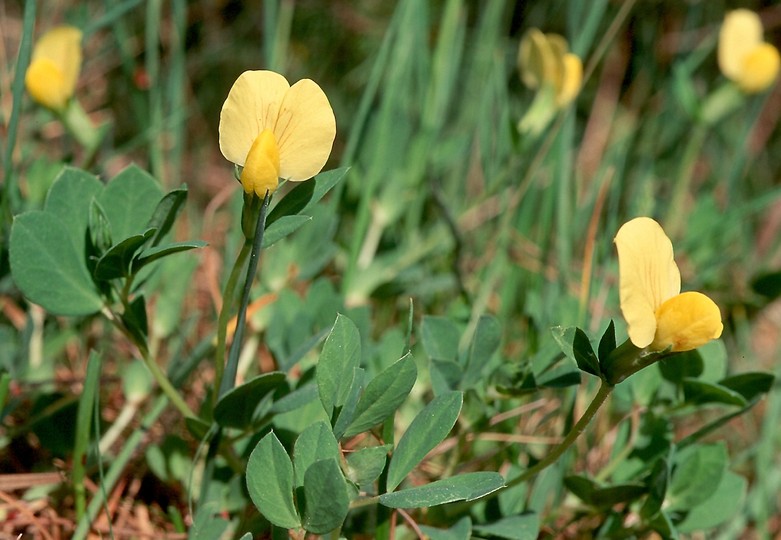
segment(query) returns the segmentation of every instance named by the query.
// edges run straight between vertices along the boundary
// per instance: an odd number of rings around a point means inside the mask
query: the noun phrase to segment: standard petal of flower
[[[704,294],[696,292],[686,292],[665,301],[657,311],[657,332],[650,349],[657,350],[664,350],[672,346],[672,352],[681,352],[695,349],[720,336],[723,329],[720,310],[716,304]]]
[[[671,242],[657,222],[647,217],[640,217],[629,221],[620,228],[614,240],[618,250],[620,285],[619,289],[621,310],[627,323],[629,337],[635,346],[643,348],[652,343],[656,330],[656,311],[664,301],[680,293],[680,274],[673,258],[673,248]]]
[[[556,87],[556,81],[560,81],[562,74],[562,66],[561,55],[557,55],[555,51],[560,42],[557,38],[564,39],[560,36],[555,36],[551,42],[548,35],[544,34],[535,27],[526,32],[520,44],[518,61],[521,78],[525,85],[531,89],[536,89],[547,83]]]
[[[44,106],[54,110],[59,110],[63,109],[71,94],[66,92],[64,74],[54,62],[47,58],[40,58],[31,62],[25,75],[25,85],[28,92],[35,101]]]
[[[331,152],[336,132],[336,123],[333,111],[325,94],[316,83],[308,79],[302,79],[293,85],[285,95],[280,107],[274,133],[279,147],[280,169],[280,177],[293,181],[302,181],[312,177],[321,171]]]
[[[62,74],[62,92],[70,97],[74,92],[82,62],[82,33],[79,29],[69,26],[55,28],[46,33],[39,39],[34,48],[32,57],[33,61],[43,58],[51,60],[59,69]]]
[[[769,43],[762,43],[756,47],[745,57],[743,70],[737,82],[741,89],[748,93],[756,93],[761,92],[768,88],[775,80],[781,66],[781,60],[778,49]]]
[[[720,30],[718,48],[718,63],[723,75],[732,80],[738,80],[743,72],[745,57],[757,46],[763,42],[763,31],[761,21],[757,14],[747,9],[737,9],[726,14],[724,21]]]
[[[257,71],[246,71],[240,75],[232,87],[223,105],[220,117],[219,132],[219,145],[224,158],[243,167],[248,153],[258,135],[265,129],[273,129],[284,97],[289,88],[289,84],[283,76],[271,71],[261,70]]]
[[[240,177],[241,182],[245,192],[250,193],[254,192],[261,198],[265,197],[266,191],[274,192],[278,185],[280,164],[279,151],[275,138],[271,130],[265,128],[253,143],[245,160],[245,164]]]
[[[559,107],[563,107],[569,104],[578,95],[582,83],[583,69],[581,60],[576,54],[568,53],[563,56],[564,71],[561,86],[558,92],[557,99],[557,103]]]

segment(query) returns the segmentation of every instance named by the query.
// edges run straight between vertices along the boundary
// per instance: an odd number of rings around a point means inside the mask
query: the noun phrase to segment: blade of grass
[[[4,173],[2,205],[2,218],[5,225],[10,224],[12,217],[19,209],[21,195],[14,175],[13,162],[13,154],[17,137],[23,97],[25,89],[24,76],[30,63],[37,1],[29,0],[24,3],[24,11],[22,25],[22,34],[15,69],[15,76],[12,85],[12,92],[13,104],[7,128],[7,135],[3,151]]]
[[[85,476],[86,458],[86,453],[90,443],[92,412],[95,406],[95,401],[98,397],[98,392],[101,363],[101,354],[91,350],[87,365],[87,369],[82,392],[79,401],[77,414],[76,435],[73,456],[72,482],[74,489],[77,519],[81,519],[84,514],[86,506]]]

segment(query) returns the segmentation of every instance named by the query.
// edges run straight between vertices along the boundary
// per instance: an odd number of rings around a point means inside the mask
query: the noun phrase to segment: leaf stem
[[[611,393],[614,387],[606,381],[601,381],[601,384],[591,403],[583,415],[572,428],[563,441],[550,452],[547,456],[512,480],[508,481],[504,489],[512,487],[530,479],[543,470],[557,461],[582,433]],[[494,493],[502,492],[500,490]]]
[[[181,412],[184,417],[196,417],[195,413],[191,410],[179,393],[173,386],[165,374],[155,361],[150,357],[148,348],[145,343],[140,343],[110,308],[104,307],[102,312],[112,324],[124,334],[138,349],[142,360],[154,378],[159,387],[177,409]]]

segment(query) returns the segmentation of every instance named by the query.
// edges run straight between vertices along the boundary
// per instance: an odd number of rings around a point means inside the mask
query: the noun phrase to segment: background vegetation
[[[446,361],[465,353],[485,314],[495,321],[500,346],[484,360],[474,401],[467,400],[456,431],[416,473],[421,483],[461,467],[505,473],[523,465],[518,456],[541,455],[582,412],[595,385],[565,365],[543,371],[561,355],[550,328],[577,325],[598,338],[612,318],[621,342],[626,332],[618,306],[616,258],[612,238],[623,221],[640,214],[657,218],[673,240],[685,290],[707,291],[722,309],[726,332],[703,351],[706,375],[714,379],[743,370],[779,373],[781,173],[781,85],[746,99],[733,109],[710,117],[703,107],[725,82],[714,56],[718,31],[725,11],[741,6],[760,12],[771,44],[781,42],[781,6],[773,2],[626,0],[392,2],[116,0],[38,2],[33,34],[23,1],[0,5],[0,113],[3,129],[4,184],[17,183],[22,197],[10,206],[16,211],[38,208],[64,163],[76,164],[108,180],[132,162],[153,175],[166,192],[186,182],[190,196],[173,236],[204,239],[209,247],[170,258],[147,293],[150,340],[158,363],[171,371],[185,364],[180,392],[196,412],[206,400],[215,373],[204,352],[213,338],[223,283],[240,246],[240,187],[217,145],[218,112],[233,81],[246,69],[274,69],[292,81],[311,77],[329,96],[337,121],[337,139],[327,169],[350,166],[347,176],[314,211],[312,222],[264,252],[242,364],[243,377],[280,368],[296,381],[310,378],[317,354],[297,355],[303,345],[332,326],[338,312],[348,315],[361,332],[366,372],[376,374],[401,356],[412,316],[413,352],[420,377],[395,421],[401,431],[437,390],[455,386],[461,378]],[[114,457],[130,446],[125,468],[104,497],[116,534],[183,533],[189,528],[188,487],[199,442],[173,408],[155,416],[149,388],[133,393],[129,381],[143,380],[132,345],[98,318],[59,318],[25,301],[12,281],[4,246],[0,282],[0,367],[9,375],[9,393],[0,428],[0,474],[72,471],[77,411],[91,348],[104,351],[98,398],[104,435],[130,407],[129,424],[103,452]],[[539,519],[542,534],[565,537],[605,534],[607,509],[592,510],[563,486],[563,476],[572,472],[613,480],[621,446],[641,448],[652,418],[670,421],[667,437],[678,442],[725,413],[724,404],[691,409],[653,366],[622,387],[567,458],[518,496]],[[781,395],[776,387],[755,407],[701,439],[728,448],[730,471],[745,480],[745,496],[729,503],[739,507],[711,530],[725,538],[781,535]],[[14,90],[19,43],[63,22],[84,30],[84,62],[76,95],[95,123],[106,127],[106,139],[91,160],[51,114]],[[520,136],[516,127],[535,97],[520,81],[515,60],[520,36],[531,26],[564,35],[586,66],[581,95],[536,136]],[[68,480],[40,487],[0,479],[0,532],[35,537],[70,537],[76,525],[75,501]],[[287,445],[317,415],[306,407],[275,417],[275,427]],[[230,484],[226,515],[258,519]],[[445,511],[417,514],[415,520],[446,528],[462,515]],[[90,495],[100,492],[100,471],[90,465],[85,482]],[[525,393],[521,379],[531,369],[541,387]],[[358,517],[347,530],[372,535]],[[108,520],[103,512],[93,526],[106,534]],[[425,330],[451,338],[425,342]],[[414,534],[400,519],[398,535]]]

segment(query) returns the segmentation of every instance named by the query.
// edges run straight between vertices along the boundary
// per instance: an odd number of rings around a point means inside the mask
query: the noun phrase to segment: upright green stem
[[[238,255],[224,289],[222,297],[222,303],[218,317],[217,334],[217,340],[215,352],[215,383],[218,388],[221,384],[224,370],[226,342],[227,336],[227,328],[232,308],[235,291],[239,276],[246,260],[249,255],[252,248],[252,242],[248,239],[246,239]],[[214,401],[216,405],[217,395],[214,393]]]
[[[109,308],[104,308],[103,313],[115,327],[121,331],[138,349],[142,360],[152,375],[159,387],[177,409],[181,412],[184,417],[196,417],[194,413],[189,407],[161,369],[154,360],[150,357],[148,349],[145,343],[140,343],[137,339],[125,326]]]
[[[547,456],[515,478],[507,482],[505,489],[517,485],[526,481],[557,461],[562,455],[575,441],[582,433],[611,393],[614,387],[605,381],[602,381],[600,387],[589,406],[583,415],[572,428],[563,441],[550,452]]]
[[[677,234],[682,226],[686,215],[685,208],[686,198],[690,191],[696,163],[707,135],[707,126],[702,123],[696,123],[693,132],[689,138],[681,162],[681,167],[674,188],[666,222],[667,231],[672,236]]]
[[[227,364],[219,388],[218,396],[222,396],[234,386],[237,372],[240,349],[246,323],[246,313],[249,302],[252,284],[259,262],[264,233],[267,210],[271,199],[271,193],[267,191],[258,215],[243,292],[237,319],[236,328],[230,349]]]

